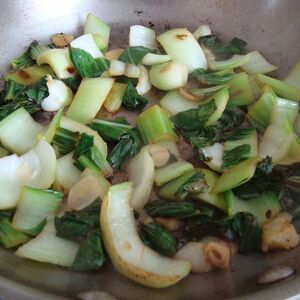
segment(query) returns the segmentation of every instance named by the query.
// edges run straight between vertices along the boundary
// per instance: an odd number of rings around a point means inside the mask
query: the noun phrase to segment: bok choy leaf
[[[129,47],[123,51],[119,58],[120,61],[137,65],[141,62],[144,56],[149,53],[156,53],[156,50],[150,49],[143,46],[131,46],[133,47]]]

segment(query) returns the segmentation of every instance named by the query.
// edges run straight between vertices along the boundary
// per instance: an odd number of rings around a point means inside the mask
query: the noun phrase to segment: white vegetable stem
[[[153,185],[154,179],[154,163],[152,158],[149,154],[146,148],[143,148],[137,155],[130,160],[127,166],[127,172],[129,179],[134,185],[134,191],[131,200],[131,206],[136,210],[141,210],[147,202]]]
[[[193,34],[193,35],[197,41],[200,37],[211,35],[212,33],[210,26],[207,24],[203,24],[199,26]]]
[[[276,66],[271,64],[257,51],[254,51],[249,53],[250,57],[250,60],[241,66],[242,69],[249,74],[264,73],[268,73],[273,71],[277,69],[277,67]]]
[[[93,34],[87,33],[77,38],[70,43],[71,47],[76,48],[82,49],[90,54],[95,58],[103,57],[103,55],[102,53],[97,46],[97,45],[92,35]]]
[[[187,29],[183,28],[176,28],[163,33],[157,37],[157,39],[167,53],[169,55],[175,60],[179,61],[183,63],[187,66],[189,72],[191,72],[198,68],[207,69],[207,62],[203,51],[201,47],[193,35]]]
[[[134,25],[130,27],[129,41],[129,45],[130,47],[135,46],[142,46],[151,49],[157,49],[157,45],[155,37],[155,31],[151,29],[141,25]]]
[[[185,64],[181,62],[177,61],[168,62],[163,64],[153,66],[150,70],[149,74],[151,83],[157,88],[163,90],[167,90],[165,91],[176,89],[185,86],[187,82],[188,76],[188,70]]]
[[[138,79],[138,83],[136,87],[136,89],[139,95],[143,95],[149,92],[150,91],[152,86],[150,81],[149,74],[148,70],[143,66],[142,65],[138,68],[140,68],[140,74]]]
[[[171,61],[172,57],[170,55],[160,54],[147,53],[143,58],[141,62],[143,65],[150,66],[158,64],[161,64],[166,62]]]
[[[56,79],[52,79],[52,75],[48,75],[47,79],[47,84],[49,95],[49,96],[43,99],[41,103],[41,106],[43,110],[48,111],[55,111],[59,110],[59,109],[67,106],[71,103],[73,96],[72,90],[68,87],[66,85],[64,82]]]

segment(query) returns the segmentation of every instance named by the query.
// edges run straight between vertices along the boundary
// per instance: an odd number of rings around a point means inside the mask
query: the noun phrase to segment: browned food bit
[[[56,47],[65,47],[69,45],[71,41],[73,41],[74,38],[72,34],[71,34],[58,33],[51,36],[51,39],[53,43]]]

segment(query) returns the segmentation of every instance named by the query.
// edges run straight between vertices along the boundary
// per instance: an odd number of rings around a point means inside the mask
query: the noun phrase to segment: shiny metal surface
[[[154,25],[155,29],[159,32],[170,26],[184,26],[193,30],[202,22],[209,22],[216,33],[220,33],[223,38],[238,36],[249,42],[249,48],[258,49],[273,63],[280,66],[279,74],[284,75],[293,63],[300,58],[300,17],[300,0],[254,0],[250,1],[238,0],[197,0],[193,1],[165,0],[97,0],[54,0],[50,1],[36,0],[29,1],[15,0],[0,0],[0,73],[7,71],[9,59],[22,53],[30,41],[36,39],[47,42],[50,35],[59,32],[79,33],[86,14],[91,12],[112,24],[112,45],[123,46],[127,44],[129,25],[133,24]],[[138,285],[117,274],[109,264],[101,272],[89,273],[76,273],[57,267],[16,258],[12,253],[0,250],[0,297],[7,300],[14,299],[74,299],[80,292],[90,289],[97,289],[109,292],[119,299],[161,299],[165,300],[182,299],[220,299],[236,297],[243,299],[284,299],[300,292],[300,276],[296,275],[284,281],[266,287],[258,286],[256,281],[260,273],[269,267],[278,264],[290,265],[300,272],[300,248],[287,252],[275,252],[269,255],[236,256],[229,271],[219,271],[202,275],[192,275],[173,287],[161,290],[153,290]]]

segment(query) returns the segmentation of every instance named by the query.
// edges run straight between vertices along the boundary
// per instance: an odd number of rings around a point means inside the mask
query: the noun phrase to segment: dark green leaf
[[[106,260],[106,256],[103,243],[101,234],[100,229],[96,229],[88,234],[87,239],[83,242],[82,242],[74,260],[72,267],[74,270],[81,271],[96,270],[102,267]]]
[[[6,210],[1,210],[0,213],[0,220],[6,219],[8,220],[12,220],[13,216],[14,216],[15,210],[13,209],[8,209]]]
[[[6,80],[4,84],[4,101],[11,100],[18,98],[18,97],[26,87],[26,86],[20,84],[12,80]]]
[[[99,77],[105,71],[109,69],[109,61],[104,58],[99,58],[95,59],[91,54],[87,52],[82,49],[77,48],[73,48],[71,47],[69,51],[71,60],[75,68],[80,75],[81,77],[85,77],[90,78]]]
[[[131,129],[125,133],[121,136],[120,140],[109,155],[108,160],[110,164],[113,168],[118,168],[124,163],[126,159],[131,158],[138,153],[141,147],[141,140],[139,136],[138,131],[135,129]]]
[[[271,174],[273,169],[272,158],[268,156],[259,162],[258,163],[255,172],[254,177],[258,177],[267,176]]]
[[[148,53],[156,53],[156,50],[152,50],[148,48],[141,46],[132,46],[134,47],[129,47],[125,50],[122,53],[119,58],[119,60],[125,62],[125,63],[129,63],[137,65],[141,62],[144,56]]]
[[[5,218],[0,220],[0,244],[5,248],[10,248],[15,247],[21,244],[25,243],[29,241],[31,237],[13,228],[10,221],[9,220]]]
[[[246,53],[246,49],[247,43],[244,41],[238,38],[234,37],[229,43],[225,43],[223,42],[217,37],[213,35],[210,35],[206,36],[200,37],[199,41],[203,46],[208,48],[215,54],[222,58],[227,58],[235,54],[237,54],[241,55]]]
[[[256,252],[260,251],[261,246],[262,234],[262,230],[258,223],[257,218],[250,213],[238,213],[228,220],[228,227],[235,233],[238,238],[240,242],[240,252],[243,253]]]
[[[67,211],[63,216],[59,217],[55,217],[55,222],[56,232],[57,236],[67,239],[78,240],[78,239],[86,237],[89,232],[99,227],[100,209],[100,203],[98,199],[94,203],[79,211]]]
[[[99,133],[100,136],[106,141],[118,141],[121,137],[124,134],[134,127],[130,125],[129,125],[126,119],[124,118],[126,123],[123,122],[125,121],[120,121],[119,119],[111,120],[94,120],[90,127]]]
[[[152,201],[148,203],[145,207],[146,210],[149,215],[153,217],[166,217],[182,219],[187,218],[194,216],[200,215],[201,213],[197,206],[194,203],[190,202],[175,202],[167,201],[160,199],[158,200]]]
[[[67,86],[73,90],[77,90],[81,82],[81,78],[74,78],[71,77],[67,78],[61,79]]]
[[[174,237],[171,232],[154,222],[149,222],[151,223],[143,224],[141,226],[141,230],[140,235],[143,242],[148,246],[159,253],[166,256],[172,256],[176,253],[178,246],[176,239]]]
[[[89,135],[85,133],[82,133],[78,144],[75,149],[74,153],[74,157],[76,158],[84,154],[85,154],[90,151],[94,144],[94,137]]]
[[[148,104],[148,100],[144,97],[138,94],[135,88],[131,82],[129,82],[125,91],[122,102],[123,106],[127,109],[131,111],[136,110],[141,110]]]
[[[195,109],[192,109],[178,113],[174,116],[171,119],[175,126],[177,128],[182,130],[191,131],[201,130],[205,125],[205,124],[211,115],[216,109],[216,105],[214,100],[202,105]]]
[[[234,141],[246,138],[247,137],[252,133],[254,129],[252,128],[241,128],[236,130],[228,137],[228,139],[226,140],[233,141]]]
[[[222,71],[207,70],[200,68],[195,70],[189,75],[191,78],[195,78],[199,80],[204,84],[212,85],[216,85],[223,84],[229,82],[236,74],[232,71],[234,70],[220,70]]]
[[[58,146],[59,152],[61,155],[65,155],[73,151],[75,148],[78,142],[80,137],[80,133],[79,132],[75,132],[59,127],[56,131],[55,135],[52,141],[53,144]]]
[[[223,157],[223,166],[221,166],[225,169],[227,169],[247,159],[251,149],[251,146],[247,144],[243,144],[236,147],[229,151],[225,151]]]
[[[131,83],[134,85],[132,86],[136,86],[138,82],[138,78],[133,78],[125,76],[126,75],[122,75],[120,76],[119,76],[115,78],[115,82],[129,84],[127,83]]]

